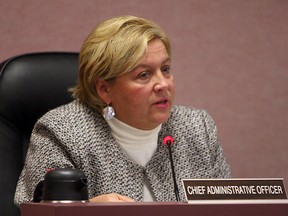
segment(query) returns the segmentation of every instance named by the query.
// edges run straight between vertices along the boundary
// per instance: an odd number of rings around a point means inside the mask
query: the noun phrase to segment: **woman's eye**
[[[162,68],[162,72],[166,74],[170,74],[170,66],[165,66]]]
[[[147,71],[143,72],[142,72],[137,76],[141,79],[146,79],[150,77],[150,73]]]

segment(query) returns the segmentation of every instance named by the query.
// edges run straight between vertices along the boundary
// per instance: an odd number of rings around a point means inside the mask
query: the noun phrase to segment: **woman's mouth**
[[[162,99],[164,100],[160,100],[155,103],[153,104],[155,105],[160,106],[164,107],[162,106],[166,107],[167,106],[169,101],[166,99]]]
[[[165,104],[169,101],[167,100],[163,100],[156,102],[156,104]]]

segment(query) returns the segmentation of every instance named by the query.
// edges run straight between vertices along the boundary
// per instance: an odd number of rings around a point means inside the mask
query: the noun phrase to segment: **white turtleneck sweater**
[[[152,157],[156,150],[158,138],[158,134],[161,128],[161,124],[156,128],[152,130],[140,130],[130,126],[120,121],[116,118],[111,119],[107,121],[107,122],[110,127],[112,131],[112,135],[116,140],[122,149],[125,154],[134,162],[144,167]],[[156,201],[153,194],[149,183],[146,176],[144,180],[143,197],[143,201]]]

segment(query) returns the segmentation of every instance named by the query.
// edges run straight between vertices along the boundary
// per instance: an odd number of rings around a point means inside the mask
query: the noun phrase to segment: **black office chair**
[[[78,71],[78,53],[66,52],[49,52],[45,53],[39,53],[25,54],[8,59],[0,64],[0,173],[0,216],[16,216],[20,215],[19,210],[14,204],[13,200],[17,181],[23,166],[31,132],[37,119],[49,110],[66,103],[70,102],[72,99],[67,89],[75,85],[76,83]]]

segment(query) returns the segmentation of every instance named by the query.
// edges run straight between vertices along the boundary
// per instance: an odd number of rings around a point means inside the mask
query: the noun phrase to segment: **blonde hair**
[[[169,39],[165,33],[158,25],[148,20],[132,16],[124,16],[110,19],[103,22],[96,26],[88,36],[82,45],[79,55],[79,71],[77,84],[72,90],[73,96],[89,106],[94,108],[101,113],[106,104],[101,99],[97,93],[96,88],[96,78],[100,78],[104,80],[112,80],[122,74],[130,71],[137,66],[139,62],[144,56],[146,52],[148,43],[155,39],[160,39],[166,48],[169,58],[171,55],[171,51]]]

